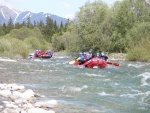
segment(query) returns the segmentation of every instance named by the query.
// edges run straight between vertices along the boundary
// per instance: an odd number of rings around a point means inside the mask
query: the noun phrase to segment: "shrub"
[[[0,55],[4,57],[14,58],[23,57],[24,58],[28,56],[29,50],[29,46],[22,41],[21,40],[9,38],[5,39],[4,38],[0,40]]]
[[[132,48],[128,49],[127,59],[133,61],[150,61],[150,50],[149,52],[150,48],[150,40],[146,40],[142,41],[138,46],[138,44]]]
[[[31,32],[30,29],[24,26],[25,27],[23,27],[18,30],[19,29],[14,29],[10,32],[9,36],[10,34],[10,37],[16,38],[22,40],[23,40],[28,37],[31,36]]]
[[[11,51],[11,47],[12,45],[10,41],[6,39],[2,38],[1,40],[0,38],[0,54],[1,56],[5,56],[9,50],[10,51]]]
[[[28,44],[29,46],[30,44],[30,47],[34,50],[42,48],[41,47],[40,43],[38,39],[34,37],[29,37],[25,39],[24,42]]]

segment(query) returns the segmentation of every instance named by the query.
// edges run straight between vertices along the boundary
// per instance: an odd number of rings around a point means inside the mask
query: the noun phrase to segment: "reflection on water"
[[[15,59],[8,59],[0,58],[0,78],[1,76],[0,83],[15,83],[25,85],[25,87],[30,88],[39,93],[44,94],[48,98],[53,98],[59,101],[59,107],[55,110],[62,113],[96,113],[149,113],[150,109],[150,65],[149,63],[117,61],[120,65],[118,68],[112,65],[108,65],[107,69],[98,69],[78,68],[71,65],[67,62],[73,58],[66,56],[62,56],[54,59],[19,59],[13,60]]]

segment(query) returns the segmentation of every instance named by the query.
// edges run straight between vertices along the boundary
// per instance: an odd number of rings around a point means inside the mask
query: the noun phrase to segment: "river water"
[[[31,88],[34,92],[39,93],[45,95],[47,99],[54,99],[58,101],[59,105],[55,111],[59,113],[150,113],[150,63],[135,62],[121,61],[110,61],[112,62],[116,62],[121,65],[118,67],[112,65],[108,65],[107,69],[97,69],[79,68],[72,65],[68,64],[68,61],[74,59],[68,56],[61,56],[54,59],[10,59],[0,58],[0,83],[15,83],[23,85],[28,89]]]

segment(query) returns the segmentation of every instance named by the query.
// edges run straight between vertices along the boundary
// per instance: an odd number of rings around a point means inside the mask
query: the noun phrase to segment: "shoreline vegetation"
[[[108,55],[108,59],[109,58],[108,60],[113,60],[123,61],[127,60],[126,56],[127,58],[127,54],[123,53],[112,53]]]

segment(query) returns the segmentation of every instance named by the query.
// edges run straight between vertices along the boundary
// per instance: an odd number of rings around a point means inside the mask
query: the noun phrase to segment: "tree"
[[[21,28],[21,24],[18,22],[16,23],[15,24],[15,29],[20,29]]]
[[[28,16],[27,21],[27,27],[31,29],[32,28],[32,24],[30,20],[30,16]]]
[[[12,20],[10,16],[7,26],[8,32],[6,33],[9,33],[14,27],[13,21]]]
[[[128,31],[134,26],[140,22],[144,22],[149,21],[150,17],[150,10],[148,8],[147,4],[142,0],[125,0],[121,3],[116,3],[114,7],[113,7],[115,10],[113,15],[114,15],[113,19],[112,20],[114,26],[114,30],[112,31],[111,42],[112,40],[111,49],[112,47],[111,51],[120,52],[126,52],[126,49],[128,45],[128,39],[125,38]]]
[[[5,34],[3,30],[3,27],[0,23],[0,36],[3,36]]]
[[[85,6],[84,6],[80,8],[80,12],[77,13],[74,21],[68,26],[71,31],[75,31],[75,32],[77,35],[77,39],[76,37],[73,38],[76,38],[76,44],[74,45],[78,45],[80,49],[79,51],[86,51],[90,49],[88,48],[93,48],[96,52],[96,50],[101,48],[102,44],[102,40],[105,38],[101,30],[101,27],[107,16],[108,10],[108,5],[100,1],[96,1],[92,3],[86,3]],[[72,27],[72,28],[70,27],[71,25]],[[76,35],[72,35],[75,36],[76,36]]]

